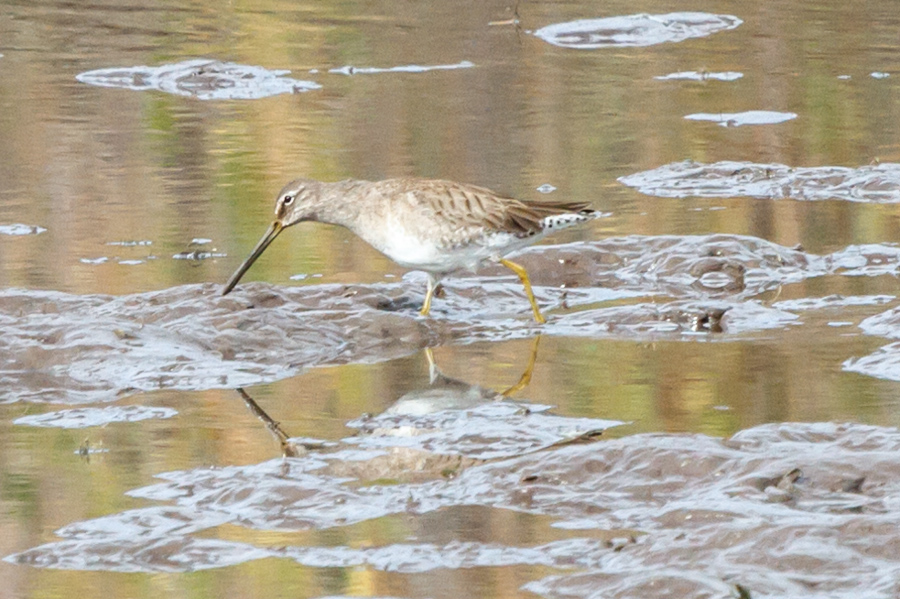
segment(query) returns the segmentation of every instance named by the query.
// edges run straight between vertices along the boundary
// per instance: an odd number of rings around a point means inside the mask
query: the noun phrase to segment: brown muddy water
[[[141,597],[641,598],[810,597],[900,597],[900,220],[900,14],[891,2],[520,3],[486,2],[15,2],[0,3],[0,598]],[[403,271],[343,229],[305,224],[282,235],[229,297],[219,290],[265,229],[277,189],[297,175],[324,180],[418,175],[477,183],[517,197],[585,201],[610,215],[520,253],[550,322],[536,326],[515,276],[494,266],[449,279],[429,318],[418,317],[425,274]]]

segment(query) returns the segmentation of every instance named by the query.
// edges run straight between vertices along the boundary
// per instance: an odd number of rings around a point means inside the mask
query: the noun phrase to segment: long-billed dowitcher
[[[539,200],[519,200],[499,195],[486,188],[441,180],[398,178],[375,182],[352,180],[328,183],[300,178],[286,185],[277,196],[274,220],[248,257],[227,282],[222,294],[228,294],[254,262],[285,228],[304,221],[314,221],[344,226],[401,266],[425,271],[428,275],[426,295],[420,314],[428,315],[437,283],[447,274],[463,269],[474,269],[484,262],[497,262],[511,269],[521,280],[537,322],[545,322],[534,296],[526,269],[502,256],[531,244],[549,233],[598,217],[598,213],[582,202],[554,202]]]

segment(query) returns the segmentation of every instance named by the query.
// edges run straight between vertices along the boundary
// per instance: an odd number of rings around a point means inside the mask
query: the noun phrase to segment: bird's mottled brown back
[[[382,193],[395,197],[411,194],[417,199],[421,207],[432,212],[449,226],[460,228],[486,228],[495,232],[503,232],[524,236],[542,231],[543,220],[550,216],[575,213],[586,213],[591,211],[589,204],[582,202],[557,202],[537,200],[521,200],[499,195],[486,188],[442,180],[406,179],[391,179],[376,183],[382,188]]]

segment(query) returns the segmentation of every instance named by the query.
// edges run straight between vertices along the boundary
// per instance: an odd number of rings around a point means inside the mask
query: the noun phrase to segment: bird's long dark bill
[[[280,222],[274,221],[270,226],[264,235],[259,241],[248,258],[244,261],[231,277],[227,283],[222,293],[223,296],[229,293],[236,285],[246,272],[284,228]]]

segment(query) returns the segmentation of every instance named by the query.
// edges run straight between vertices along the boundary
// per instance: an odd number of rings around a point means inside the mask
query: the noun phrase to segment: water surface
[[[898,392],[898,138],[897,13],[889,3],[709,3],[702,5],[559,3],[242,3],[0,2],[0,430],[0,576],[9,597],[130,596],[588,597],[679,596],[891,597],[896,595]],[[428,320],[418,316],[425,276],[406,272],[342,229],[306,223],[283,234],[227,298],[218,291],[268,225],[277,189],[297,175],[324,180],[418,176],[466,181],[519,197],[585,201],[610,216],[557,235],[521,254],[550,323],[536,326],[514,275],[495,266],[449,279]]]

